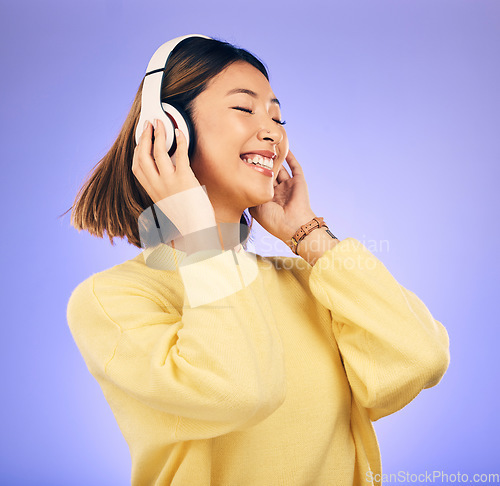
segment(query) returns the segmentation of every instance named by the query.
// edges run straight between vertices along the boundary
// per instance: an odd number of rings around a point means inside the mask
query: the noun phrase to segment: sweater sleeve
[[[333,330],[354,397],[368,410],[369,417],[373,421],[398,411],[415,398],[422,389],[432,387],[440,381],[449,364],[449,339],[445,327],[433,317],[425,305],[414,293],[400,285],[381,262],[361,243],[353,238],[346,238],[322,255],[312,268],[309,280],[311,292],[331,313]]]
[[[272,414],[284,401],[286,393],[285,367],[281,340],[258,268],[255,255],[230,250],[208,255],[201,251],[186,257],[178,272],[147,269],[156,275],[150,282],[141,275],[139,279],[114,271],[98,273],[76,288],[69,301],[67,315],[70,329],[90,371],[101,385],[105,381],[106,389],[117,388],[131,400],[176,417],[175,437],[179,440],[193,440],[213,437],[254,425]]]

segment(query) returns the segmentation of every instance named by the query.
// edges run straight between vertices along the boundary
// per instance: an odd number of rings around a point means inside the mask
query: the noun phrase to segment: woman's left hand
[[[301,167],[299,163],[290,150],[285,158],[292,173],[291,177],[283,165],[282,165],[274,183],[274,196],[272,200],[260,205],[249,208],[250,215],[267,231],[286,243],[302,225],[310,221],[315,215],[310,206],[307,184]]]

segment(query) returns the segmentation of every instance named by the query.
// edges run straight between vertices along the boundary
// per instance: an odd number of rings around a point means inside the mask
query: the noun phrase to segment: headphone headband
[[[168,61],[168,59],[173,49],[182,41],[187,38],[194,37],[199,37],[209,39],[211,38],[200,34],[189,34],[172,39],[161,45],[155,52],[151,58],[148,64],[146,71],[146,75],[151,74],[152,71],[160,70],[164,70]]]
[[[180,109],[169,104],[161,102],[161,90],[165,69],[172,51],[184,39],[192,37],[211,38],[200,34],[191,34],[178,37],[170,40],[160,46],[155,52],[149,62],[147,67],[142,89],[141,108],[141,112],[136,129],[135,136],[136,144],[138,144],[143,131],[143,127],[146,120],[153,123],[154,119],[158,119],[162,121],[166,130],[166,144],[167,150],[175,166],[175,161],[173,157],[176,146],[174,129],[178,128],[185,134],[189,148],[193,133],[189,133],[191,123],[186,114],[182,113]]]

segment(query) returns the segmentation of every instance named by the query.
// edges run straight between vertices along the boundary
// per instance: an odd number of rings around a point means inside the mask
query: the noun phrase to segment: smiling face
[[[278,122],[282,120],[279,105],[267,79],[260,71],[250,64],[243,61],[237,61],[229,66],[209,82],[208,87],[193,101],[193,121],[197,136],[196,150],[191,158],[191,168],[201,185],[205,185],[219,222],[239,222],[244,209],[272,200],[274,193],[274,181],[289,149],[288,139],[284,127]],[[276,154],[272,160],[273,174],[263,169],[257,169],[242,160],[242,155],[257,162],[256,152],[267,157]]]

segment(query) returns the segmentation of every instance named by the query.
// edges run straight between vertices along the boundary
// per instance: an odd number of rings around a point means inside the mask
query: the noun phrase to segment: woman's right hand
[[[148,122],[135,149],[133,158],[132,171],[139,182],[162,212],[176,227],[182,236],[216,226],[217,225],[214,210],[205,188],[201,186],[191,168],[188,153],[187,141],[181,130],[177,131],[176,165],[174,165],[166,150],[165,129],[162,121],[157,121],[157,127],[155,131],[155,143],[152,142],[153,126]]]
[[[153,125],[148,121],[137,146],[135,147],[132,166],[132,172],[144,189],[155,203],[175,194],[192,188],[201,186],[191,168],[188,153],[187,141],[182,131],[178,130],[176,136],[177,147],[175,156],[177,165],[174,165],[166,150],[165,127],[159,119],[155,131],[155,142],[152,141]]]

